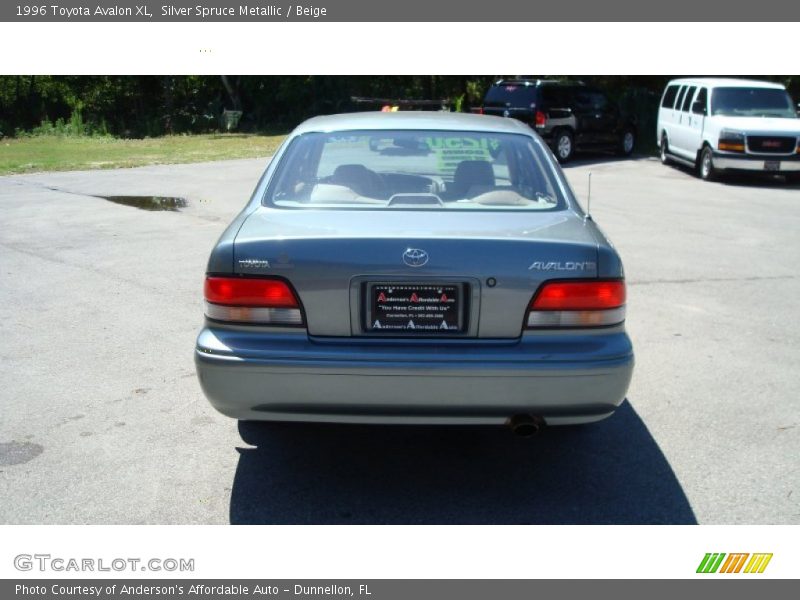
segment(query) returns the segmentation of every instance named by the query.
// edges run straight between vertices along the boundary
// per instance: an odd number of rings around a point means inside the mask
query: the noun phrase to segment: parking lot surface
[[[515,438],[506,428],[378,427],[286,424],[243,426],[214,412],[201,393],[193,368],[193,344],[202,320],[202,283],[207,255],[222,230],[248,199],[267,159],[87,172],[48,173],[0,178],[0,523],[665,523],[800,524],[800,321],[797,310],[800,293],[800,188],[777,180],[736,179],[725,183],[703,183],[687,170],[664,166],[650,158],[622,161],[590,156],[565,169],[577,194],[583,198],[592,171],[592,214],[621,251],[629,284],[628,325],[638,360],[628,399],[612,418],[583,428],[550,428],[534,439]],[[102,199],[120,194],[186,197],[187,206],[176,211],[148,211]]]

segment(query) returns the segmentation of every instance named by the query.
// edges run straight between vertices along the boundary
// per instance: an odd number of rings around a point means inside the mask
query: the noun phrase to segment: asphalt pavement
[[[616,244],[624,260],[629,288],[628,325],[638,359],[628,399],[613,417],[588,427],[547,429],[535,439],[517,439],[505,428],[343,426],[294,424],[242,425],[216,413],[202,395],[193,368],[193,344],[202,321],[202,283],[207,254],[231,218],[244,206],[267,159],[0,177],[0,498],[0,523],[672,523],[773,524],[800,523],[800,275],[800,188],[779,180],[738,178],[724,183],[703,183],[686,169],[664,166],[650,158],[627,160],[585,156],[565,170],[575,190],[583,198],[592,172],[592,215]],[[175,211],[148,211],[103,199],[123,195],[173,196],[187,199],[187,206]]]

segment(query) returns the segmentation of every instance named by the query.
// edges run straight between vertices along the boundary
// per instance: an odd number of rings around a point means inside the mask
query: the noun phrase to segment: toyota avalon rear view
[[[246,207],[227,228],[210,255],[205,282],[205,324],[197,339],[195,358],[201,386],[215,408],[236,419],[368,423],[509,424],[531,430],[545,424],[581,424],[608,417],[625,398],[633,370],[633,349],[624,327],[626,295],[623,267],[617,252],[578,204],[550,150],[529,127],[513,119],[449,113],[402,112],[349,114],[314,118],[297,127],[274,156]]]

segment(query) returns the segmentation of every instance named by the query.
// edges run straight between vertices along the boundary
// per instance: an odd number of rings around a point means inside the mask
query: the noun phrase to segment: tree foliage
[[[355,110],[351,96],[420,99],[449,99],[451,106],[466,110],[479,104],[486,89],[499,76],[431,75],[407,76],[387,75],[369,76],[46,76],[13,75],[0,77],[0,132],[8,136],[37,131],[57,131],[74,134],[109,134],[122,137],[144,137],[175,133],[194,133],[216,131],[221,128],[220,118],[224,109],[244,111],[239,128],[246,131],[287,130],[309,116]],[[638,98],[637,102],[653,103],[650,98],[659,95],[668,76],[570,76],[600,86],[617,98]],[[796,99],[800,91],[800,78],[796,76],[775,76],[767,78],[787,83]]]

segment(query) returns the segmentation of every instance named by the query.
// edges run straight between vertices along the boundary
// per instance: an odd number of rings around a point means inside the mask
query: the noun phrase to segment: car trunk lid
[[[463,333],[445,335],[460,337],[511,338],[519,336],[530,299],[543,280],[597,277],[597,244],[591,225],[570,211],[540,212],[445,213],[441,211],[299,210],[262,208],[253,213],[244,223],[235,240],[233,270],[237,274],[278,276],[287,279],[295,289],[303,306],[309,333],[316,336],[345,336],[378,334],[369,330],[365,316],[370,302],[367,298],[372,283],[464,284],[462,303],[466,321]],[[425,262],[407,256],[408,249],[423,251]]]

